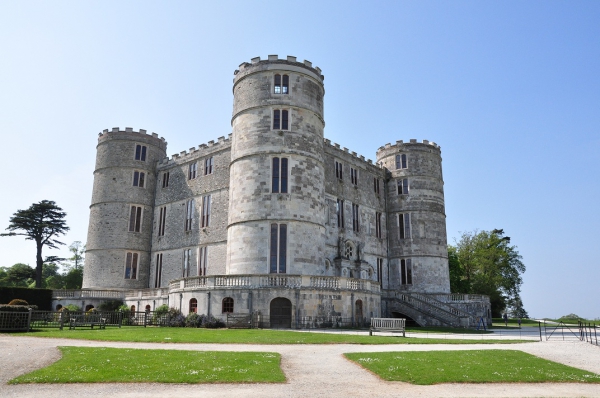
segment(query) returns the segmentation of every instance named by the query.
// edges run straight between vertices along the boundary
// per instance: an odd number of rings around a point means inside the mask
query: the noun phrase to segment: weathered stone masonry
[[[152,308],[164,303],[190,311],[190,300],[197,302],[197,311],[221,316],[224,297],[233,298],[235,313],[258,313],[266,317],[283,314],[282,321],[271,326],[317,327],[342,318],[358,321],[375,316],[408,316],[423,324],[468,325],[487,311],[485,298],[450,296],[447,256],[445,214],[440,146],[430,141],[400,141],[380,147],[375,163],[324,138],[324,75],[308,61],[298,62],[295,57],[269,56],[268,60],[252,59],[252,63],[244,63],[234,72],[232,134],[166,158],[166,140],[142,131],[107,129],[99,136],[83,285],[90,304],[109,296],[122,297],[137,308]]]

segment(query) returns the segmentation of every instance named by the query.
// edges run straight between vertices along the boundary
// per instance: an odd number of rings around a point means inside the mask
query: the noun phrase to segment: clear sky
[[[53,200],[66,211],[70,231],[63,242],[86,241],[97,135],[103,129],[131,127],[157,133],[167,139],[169,155],[231,133],[233,71],[244,61],[273,54],[311,60],[325,75],[325,137],[373,160],[378,146],[401,139],[427,139],[442,145],[449,244],[463,231],[503,229],[522,255],[527,269],[522,290],[524,305],[532,317],[556,317],[573,312],[588,318],[600,317],[598,300],[600,243],[595,240],[599,225],[600,169],[600,1],[412,1],[298,1],[169,1],[152,1],[4,1],[0,3],[0,133],[2,137],[0,215],[0,231],[7,227],[11,214],[43,199]],[[20,262],[35,264],[35,244],[20,237],[0,238],[1,267]],[[46,250],[44,255],[66,255],[66,250]]]

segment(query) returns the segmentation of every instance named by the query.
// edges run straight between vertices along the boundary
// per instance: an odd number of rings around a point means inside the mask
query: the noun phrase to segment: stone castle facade
[[[164,303],[180,308],[184,314],[193,311],[220,316],[228,313],[257,314],[269,320],[272,327],[318,327],[342,321],[358,323],[372,317],[406,316],[423,325],[469,326],[479,317],[489,318],[489,300],[483,296],[450,295],[444,198],[440,147],[435,142],[411,140],[380,146],[375,163],[324,138],[324,78],[320,69],[293,57],[269,56],[266,61],[256,57],[234,72],[232,134],[168,157],[166,139],[129,128],[106,130],[99,134],[82,292],[71,297],[55,294],[57,302],[72,300],[92,306],[105,299],[119,297],[138,309],[152,309]]]

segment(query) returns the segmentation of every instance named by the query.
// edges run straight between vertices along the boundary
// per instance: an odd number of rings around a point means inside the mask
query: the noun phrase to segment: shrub
[[[189,327],[196,328],[200,327],[201,321],[201,316],[196,313],[192,312],[185,318],[185,327]]]
[[[7,304],[10,305],[22,305],[27,306],[29,305],[27,301],[22,299],[13,299]]]
[[[227,325],[221,320],[211,315],[208,316],[204,316],[201,327],[210,328],[223,328]]]
[[[168,317],[167,315],[169,311],[169,306],[164,304],[158,307],[157,307],[153,313],[152,320],[152,324],[157,325],[164,326],[168,326]]]
[[[124,305],[124,304],[122,300],[109,300],[101,303],[97,308],[101,311],[117,311],[120,307]]]
[[[52,310],[52,289],[39,289],[19,287],[0,287],[0,303],[7,303],[16,298],[24,300],[31,305],[35,305],[42,310]]]
[[[16,305],[0,304],[0,311],[5,312],[25,312],[29,311],[30,307],[33,309],[37,309],[38,308],[35,306],[21,305]]]
[[[175,308],[169,308],[168,315],[169,313],[169,326],[174,327],[181,327],[185,326],[185,322],[186,318],[182,315],[181,311]]]

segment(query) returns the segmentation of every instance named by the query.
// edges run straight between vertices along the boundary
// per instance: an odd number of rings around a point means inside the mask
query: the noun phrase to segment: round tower
[[[450,288],[447,249],[446,223],[440,146],[426,140],[419,142],[411,138],[410,142],[397,141],[396,145],[388,144],[377,151],[377,162],[381,164],[389,171],[387,185],[389,238],[390,289],[407,292],[432,293],[450,293]]]
[[[148,284],[156,177],[155,173],[157,161],[165,157],[167,143],[156,134],[147,135],[145,129],[135,133],[130,127],[123,130],[114,127],[112,131],[106,130],[99,135],[87,241],[86,260],[83,279],[83,288],[147,288]]]
[[[250,63],[243,63],[235,73],[233,84],[232,148],[231,152],[227,255],[226,264],[227,274],[318,274],[324,265],[323,243],[325,239],[323,140],[324,121],[323,116],[324,78],[320,70],[307,61],[297,62],[295,56],[283,59],[270,55],[267,60],[252,59]]]

